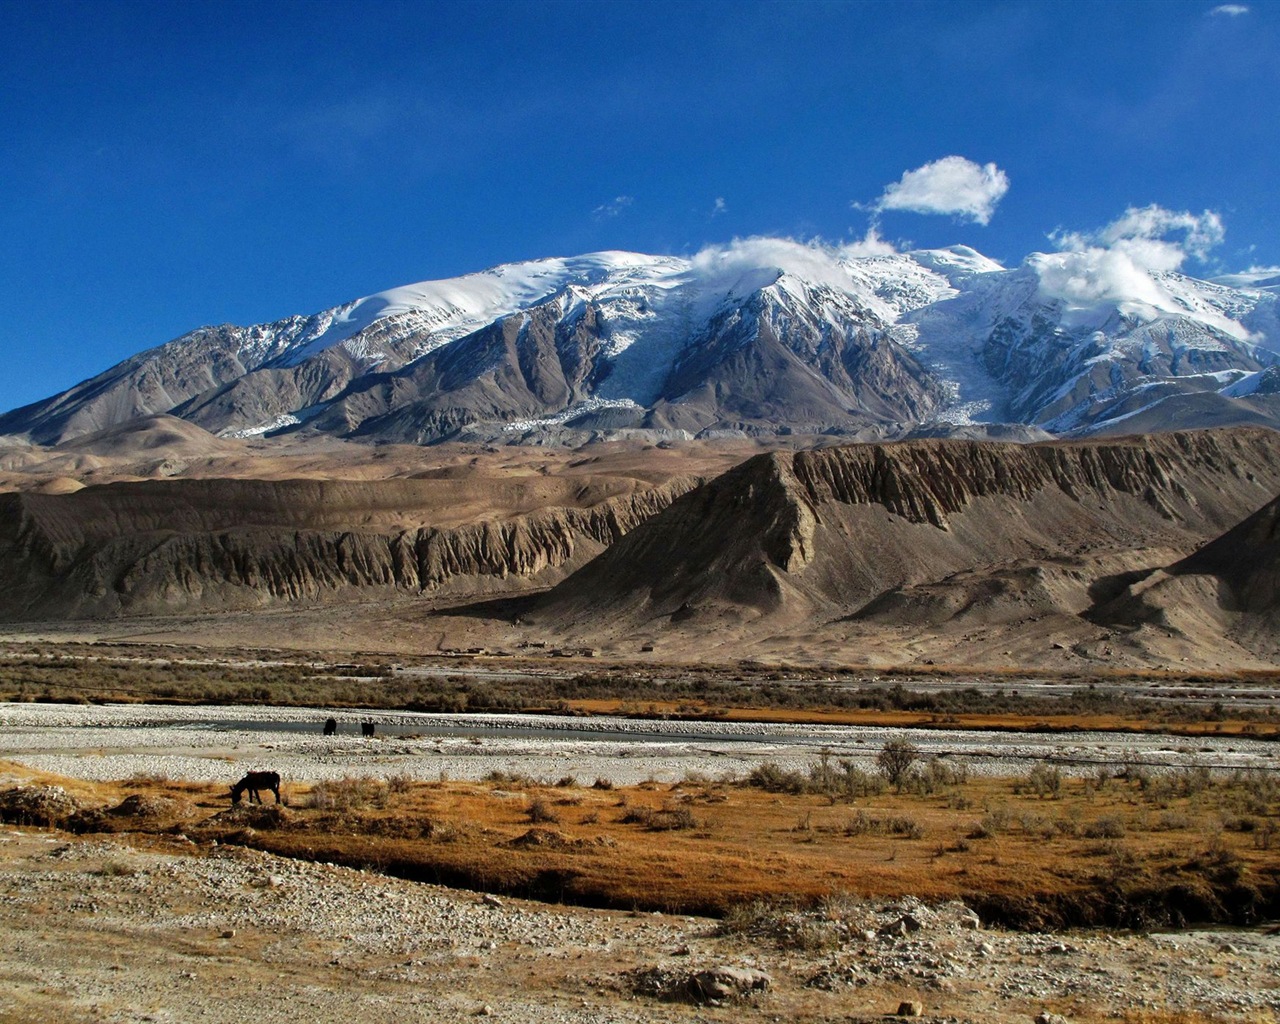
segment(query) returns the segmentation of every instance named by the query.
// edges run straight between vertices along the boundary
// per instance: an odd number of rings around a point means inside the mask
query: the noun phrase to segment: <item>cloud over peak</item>
[[[1200,214],[1168,210],[1156,204],[1143,207],[1129,207],[1120,218],[1093,232],[1054,232],[1049,236],[1061,250],[1079,252],[1095,249],[1105,249],[1123,253],[1137,265],[1152,271],[1176,271],[1189,256],[1202,261],[1225,239],[1225,229],[1220,215],[1215,211],[1207,210]]]
[[[951,215],[983,225],[988,224],[998,203],[1008,191],[1010,183],[1007,174],[993,163],[981,165],[960,156],[952,155],[905,172],[899,181],[889,185],[871,208],[876,214],[888,210],[904,210],[917,213]]]

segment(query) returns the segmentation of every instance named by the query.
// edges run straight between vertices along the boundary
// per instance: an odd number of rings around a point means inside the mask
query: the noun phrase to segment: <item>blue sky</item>
[[[684,255],[739,236],[774,235],[839,242],[862,237],[874,218],[884,239],[924,247],[962,242],[1009,263],[1054,245],[1048,233],[1098,232],[1134,206],[1217,214],[1225,233],[1184,266],[1195,274],[1280,264],[1280,3],[636,3],[115,3],[0,0],[0,349],[10,370],[0,377],[0,409],[35,400],[204,323],[254,323],[324,308],[399,284],[463,273],[506,261],[614,248]],[[902,177],[954,155],[1000,175],[982,207],[898,201],[935,181]]]

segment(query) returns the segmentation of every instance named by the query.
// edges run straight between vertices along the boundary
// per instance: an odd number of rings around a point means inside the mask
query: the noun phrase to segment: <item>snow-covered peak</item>
[[[992,273],[1005,270],[1004,266],[968,246],[954,245],[940,249],[911,251],[908,255],[923,266],[936,271],[952,280],[972,274]]]
[[[503,265],[455,278],[415,283],[376,293],[333,310],[328,325],[289,355],[293,364],[356,335],[381,320],[412,314],[418,328],[429,331],[429,339],[421,348],[418,355],[472,332],[501,317],[535,306],[573,285],[594,296],[617,289],[646,284],[660,285],[685,270],[685,260],[611,250],[572,258],[553,258]]]

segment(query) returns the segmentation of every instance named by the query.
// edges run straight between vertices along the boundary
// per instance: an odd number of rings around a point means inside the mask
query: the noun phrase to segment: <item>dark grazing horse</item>
[[[231,799],[233,804],[240,804],[243,792],[248,790],[250,803],[256,802],[261,803],[260,790],[269,790],[274,794],[276,803],[280,803],[280,775],[273,771],[252,771],[230,788]]]

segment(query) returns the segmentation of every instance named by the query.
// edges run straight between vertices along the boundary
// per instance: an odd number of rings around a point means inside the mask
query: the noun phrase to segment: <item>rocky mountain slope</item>
[[[50,455],[52,473],[70,473],[66,460],[96,460],[77,477],[59,474],[0,496],[0,618],[15,621],[174,616],[253,610],[279,612],[321,645],[337,630],[406,644],[516,650],[522,643],[558,644],[632,657],[656,647],[662,658],[709,661],[755,657],[843,663],[938,660],[959,664],[1158,665],[1176,661],[1213,668],[1268,663],[1280,646],[1274,561],[1280,447],[1272,430],[1241,428],[1102,440],[1024,444],[935,438],[782,452],[718,445],[595,445],[585,449],[346,446],[329,453],[245,457],[242,442],[221,441],[163,419]],[[155,459],[148,445],[173,433],[184,438],[193,462],[182,473],[137,478]],[[236,628],[250,638],[262,624],[249,616]],[[231,628],[188,621],[178,632]],[[229,475],[243,460],[257,475]]]
[[[1277,288],[1269,279],[1243,274],[1216,283],[1138,267],[1117,283],[1073,253],[1034,254],[1011,270],[966,247],[890,254],[756,238],[682,259],[615,252],[506,265],[456,279],[405,286],[315,314],[249,327],[206,327],[135,356],[62,393],[0,417],[0,434],[48,446],[156,414],[172,414],[225,438],[294,434],[427,444],[448,440],[551,443],[620,437],[828,435],[872,439],[965,431],[1011,422],[1065,435],[1235,424],[1279,424]]]
[[[20,620],[163,614],[388,599],[406,595],[514,591],[555,581],[697,484],[697,478],[667,475],[656,481],[622,475],[539,477],[486,482],[481,473],[460,478],[447,473],[415,479],[329,480],[180,479],[119,483],[56,493],[37,491],[0,494],[0,569],[7,583],[0,597],[0,617]],[[458,508],[480,501],[490,509],[487,515],[458,516]],[[490,493],[479,498],[470,492],[487,486]]]
[[[1113,604],[1126,588],[1162,568],[1182,562],[1182,571],[1231,573],[1214,544],[1184,563],[1183,559],[1269,502],[1280,489],[1280,447],[1270,430],[1174,433],[1113,441],[1024,445],[932,440],[760,455],[673,503],[543,597],[526,619],[582,637],[629,636],[639,639],[686,633],[822,635],[843,628],[967,629],[1026,624],[1044,617],[1090,622],[1111,602],[1106,621],[1120,629],[1140,623]],[[1254,539],[1273,521],[1264,513],[1239,529]],[[1252,540],[1247,566],[1264,548]]]

